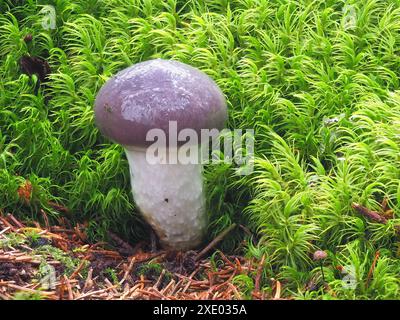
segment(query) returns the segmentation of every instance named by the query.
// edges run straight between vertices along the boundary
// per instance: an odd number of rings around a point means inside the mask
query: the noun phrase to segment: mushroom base
[[[130,169],[132,190],[134,199],[142,214],[158,235],[162,245],[168,248],[178,250],[188,250],[196,247],[201,244],[206,230],[207,222],[207,216],[205,210],[205,201],[203,193],[203,189],[202,168],[201,164],[161,164],[163,163],[150,164],[146,159],[146,152],[142,150],[130,150],[126,149],[127,158],[129,162]]]

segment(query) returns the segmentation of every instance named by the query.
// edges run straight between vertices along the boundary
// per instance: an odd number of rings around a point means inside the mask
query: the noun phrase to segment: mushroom
[[[191,129],[201,138],[202,129],[222,129],[227,119],[226,101],[222,92],[213,80],[198,69],[177,61],[158,59],[154,59],[136,64],[121,71],[107,81],[100,90],[95,100],[95,121],[101,133],[124,147],[130,168],[132,192],[136,204],[145,219],[153,228],[164,247],[177,250],[188,250],[201,244],[207,225],[202,173],[202,165],[200,161],[182,162],[177,156],[185,141],[178,141],[171,131],[170,123],[175,123],[177,133],[184,129]],[[147,149],[155,142],[149,138],[148,134],[153,129],[161,130],[165,133],[166,141],[165,150],[178,161],[162,161],[161,157],[148,161]],[[202,143],[210,143],[199,140],[193,143],[198,151]]]

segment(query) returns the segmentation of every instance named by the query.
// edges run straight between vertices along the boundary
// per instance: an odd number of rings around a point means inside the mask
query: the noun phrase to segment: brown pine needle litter
[[[44,227],[35,222],[33,228],[20,221],[12,214],[0,216],[0,299],[18,299],[18,297],[54,300],[81,300],[85,299],[104,300],[138,300],[161,299],[171,300],[204,299],[227,300],[244,298],[232,279],[240,274],[253,275],[257,286],[252,299],[276,299],[280,294],[276,291],[273,297],[260,292],[260,276],[265,257],[259,262],[239,256],[226,256],[221,251],[218,266],[213,265],[209,259],[205,258],[205,250],[182,252],[168,252],[163,250],[156,252],[146,251],[144,244],[133,247],[127,244],[120,246],[124,242],[112,233],[112,239],[120,244],[115,248],[105,243],[88,244],[83,224],[70,227],[65,225],[49,226],[47,220]],[[204,248],[209,252],[216,243],[215,241]],[[43,266],[53,271],[53,275],[43,272]],[[47,250],[52,254],[43,254]],[[129,251],[129,255],[124,254]]]

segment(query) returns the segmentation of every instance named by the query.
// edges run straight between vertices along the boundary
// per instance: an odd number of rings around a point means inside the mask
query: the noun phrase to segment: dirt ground
[[[148,243],[141,242],[134,247],[110,232],[110,243],[88,243],[84,225],[69,227],[61,221],[60,225],[50,226],[46,220],[45,227],[36,222],[27,224],[18,220],[11,214],[0,214],[0,299],[39,299],[64,300],[97,299],[101,300],[122,299],[280,299],[281,283],[270,278],[272,290],[268,293],[260,289],[264,258],[260,261],[250,260],[240,256],[226,255],[220,251],[216,251],[215,247],[220,239],[216,239],[201,251],[176,252],[152,249]],[[237,281],[246,278],[251,285],[244,285],[245,281]]]

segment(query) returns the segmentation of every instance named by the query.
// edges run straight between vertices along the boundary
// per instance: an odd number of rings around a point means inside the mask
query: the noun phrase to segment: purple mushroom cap
[[[195,130],[200,138],[201,129],[222,129],[227,119],[227,110],[226,101],[222,92],[213,80],[200,70],[180,62],[169,60],[155,59],[136,64],[121,71],[107,81],[100,90],[95,100],[95,121],[102,134],[121,145],[143,147],[151,145],[154,141],[146,141],[146,135],[149,130],[157,128],[162,129],[165,133],[168,142],[168,135],[169,121],[177,121],[177,131],[188,128]]]

